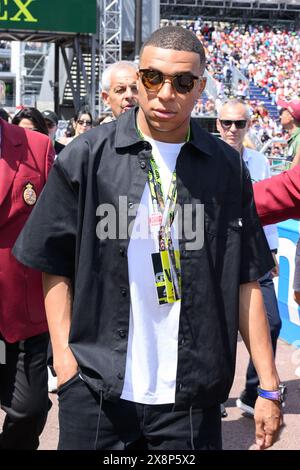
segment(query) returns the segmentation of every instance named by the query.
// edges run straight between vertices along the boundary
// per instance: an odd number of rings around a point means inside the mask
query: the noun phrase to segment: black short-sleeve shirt
[[[85,378],[95,390],[102,390],[106,399],[117,400],[122,392],[126,358],[130,305],[127,253],[129,240],[124,233],[124,219],[129,226],[134,218],[129,209],[140,202],[146,184],[151,147],[149,143],[142,141],[136,130],[135,109],[125,113],[117,120],[94,129],[77,138],[64,149],[56,160],[46,185],[31,215],[14,248],[14,254],[22,263],[42,271],[71,278],[74,286],[72,319],[69,343]],[[234,376],[238,320],[239,290],[240,284],[256,280],[272,268],[273,261],[255,209],[249,172],[236,152],[224,142],[203,130],[192,119],[190,140],[183,145],[176,164],[178,197],[177,202],[183,211],[187,210],[195,217],[197,204],[204,204],[204,229],[203,246],[197,248],[183,236],[179,243],[182,275],[182,295],[179,330],[176,399],[176,409],[186,408],[192,404],[203,407],[211,406],[227,398]],[[116,236],[104,239],[98,239],[100,217],[105,208],[115,208],[109,216],[115,218]]]

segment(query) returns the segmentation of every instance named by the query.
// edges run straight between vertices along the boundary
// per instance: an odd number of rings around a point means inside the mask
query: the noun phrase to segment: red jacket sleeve
[[[265,225],[279,222],[291,218],[300,218],[300,165],[297,165],[292,169],[281,174],[254,184],[254,195],[257,211],[261,221],[262,225]]]
[[[47,179],[51,168],[54,162],[55,156],[55,152],[54,148],[50,139],[49,140],[46,152],[47,163],[45,167],[46,173],[46,179]]]

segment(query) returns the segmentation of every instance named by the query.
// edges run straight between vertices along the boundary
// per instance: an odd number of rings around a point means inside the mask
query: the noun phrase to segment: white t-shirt
[[[243,158],[249,170],[253,183],[260,181],[271,176],[270,170],[270,166],[268,160],[265,155],[255,150],[247,148],[244,148],[243,153]],[[278,249],[278,232],[276,224],[271,224],[263,227],[270,249]]]
[[[140,227],[148,223],[148,218],[152,211],[152,202],[148,183],[147,181],[137,213],[128,249],[128,263],[131,303],[128,344],[124,385],[121,398],[130,401],[146,404],[159,404],[174,403],[177,367],[178,333],[179,327],[180,301],[171,304],[159,305],[158,303],[152,264],[151,254],[157,251],[157,244],[148,229],[146,238],[138,238],[136,233],[141,232]],[[167,196],[178,154],[183,144],[171,144],[159,142],[146,137],[145,138],[152,146],[152,152],[159,169],[165,201]],[[178,241],[174,232],[177,223],[176,216],[172,226],[172,237],[174,248],[178,247]]]

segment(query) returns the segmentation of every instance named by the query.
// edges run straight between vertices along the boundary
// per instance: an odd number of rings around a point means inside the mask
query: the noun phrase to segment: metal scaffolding
[[[99,0],[100,4],[100,23],[99,32],[100,66],[100,80],[103,72],[108,65],[121,60],[122,56],[122,0]],[[100,99],[99,104],[100,112],[104,111],[104,105]]]

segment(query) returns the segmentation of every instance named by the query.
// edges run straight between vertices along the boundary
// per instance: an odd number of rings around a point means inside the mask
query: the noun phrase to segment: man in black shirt
[[[195,101],[204,89],[205,54],[202,45],[193,33],[178,27],[165,27],[153,33],[142,49],[138,77],[140,108],[127,111],[115,121],[94,129],[72,142],[57,159],[46,187],[30,220],[15,246],[14,253],[22,262],[44,272],[45,302],[54,355],[54,367],[58,376],[60,403],[60,449],[136,449],[159,450],[221,449],[220,404],[227,399],[234,376],[237,335],[239,329],[252,356],[263,390],[276,392],[279,386],[258,279],[273,266],[272,257],[268,255],[267,243],[256,214],[249,174],[236,152],[226,144],[200,129],[190,117]],[[271,446],[278,432],[281,413],[279,401],[259,397],[256,403],[256,444],[261,449]]]

